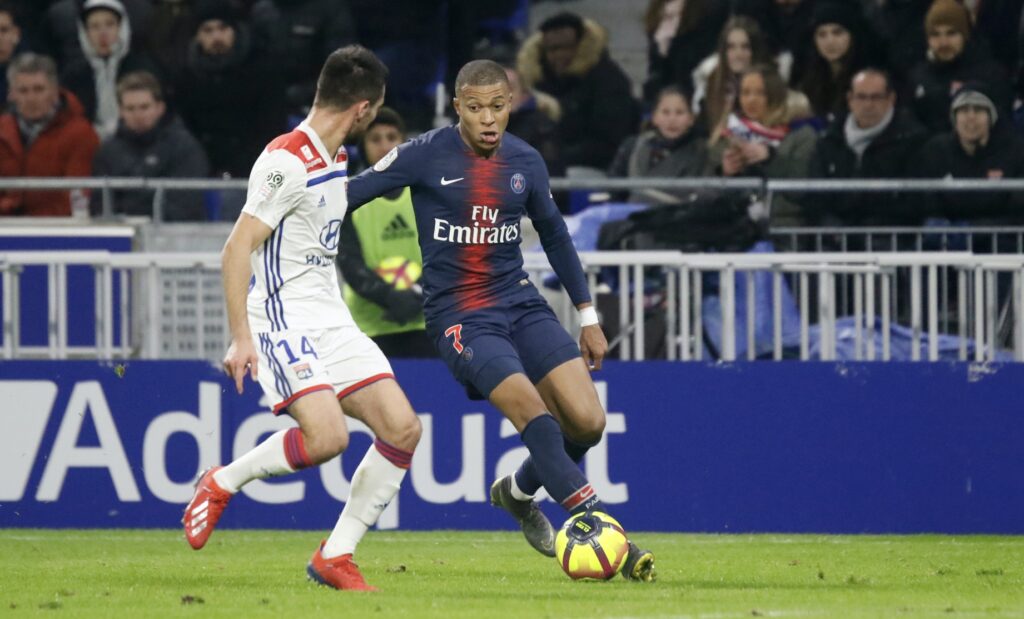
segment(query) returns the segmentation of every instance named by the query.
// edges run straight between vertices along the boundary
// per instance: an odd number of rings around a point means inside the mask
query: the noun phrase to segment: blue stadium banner
[[[656,362],[612,363],[596,375],[598,390],[609,411],[606,439],[587,456],[585,471],[617,518],[632,530],[716,532],[871,532],[1024,533],[1024,417],[1020,396],[1024,364],[978,365],[955,363],[759,363],[713,364]],[[215,366],[202,362],[9,361],[0,363],[0,527],[176,527],[198,471],[242,454],[268,434],[292,423],[287,417],[273,418],[254,383],[240,396]],[[398,361],[394,369],[423,423],[424,435],[399,498],[385,511],[380,527],[408,529],[509,529],[512,521],[487,504],[489,482],[514,468],[527,453],[513,429],[488,404],[469,401],[438,361]],[[349,479],[371,439],[365,428],[354,423],[350,449],[342,458],[296,475],[249,484],[230,506],[221,522],[224,527],[330,529],[349,490]],[[547,501],[544,508],[557,522],[562,520],[558,507]]]

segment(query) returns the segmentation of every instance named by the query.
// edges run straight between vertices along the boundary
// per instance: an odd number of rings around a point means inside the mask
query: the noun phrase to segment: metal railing
[[[769,233],[777,251],[847,252],[852,251],[964,251],[982,253],[1024,253],[1024,226],[971,226],[934,227],[922,226],[795,227],[773,227]]]
[[[627,191],[637,189],[688,190],[718,189],[728,191],[747,192],[760,195],[770,207],[776,195],[782,193],[873,192],[1024,192],[1024,179],[772,179],[711,177],[697,178],[645,178],[551,178],[550,187],[556,191],[573,190]],[[245,190],[248,184],[245,179],[104,177],[89,178],[41,177],[22,177],[18,178],[0,178],[0,190],[18,190],[22,191],[87,189],[101,191],[102,215],[107,218],[115,214],[113,191],[118,190],[153,190],[153,220],[162,222],[164,204],[167,191],[228,190]]]
[[[707,300],[711,295],[718,299],[717,359],[735,361],[741,348],[745,359],[811,359],[811,323],[817,320],[820,350],[813,358],[828,360],[837,359],[837,319],[847,317],[853,360],[891,360],[891,329],[903,316],[910,331],[910,360],[940,359],[939,336],[956,336],[959,360],[996,360],[1001,346],[1012,349],[1014,360],[1024,361],[1024,298],[1022,294],[1024,256],[997,256],[962,253],[683,254],[672,252],[601,252],[581,254],[594,291],[601,267],[610,268],[617,273],[618,325],[605,324],[606,329],[618,327],[614,349],[619,359],[644,359],[646,349],[645,326],[652,314],[663,313],[666,359],[699,360],[707,357]],[[645,302],[644,281],[652,269],[661,273],[664,281],[664,302],[652,310]],[[791,293],[799,321],[798,333],[788,339],[782,328]],[[771,321],[771,334],[767,352],[760,352],[756,325]],[[758,273],[766,274],[770,304],[757,305]],[[840,304],[839,281],[848,281],[853,301],[847,312]],[[527,258],[527,269],[539,275],[547,265],[543,255],[533,254]],[[955,272],[955,288],[941,287],[939,274],[945,268]],[[571,324],[575,312],[562,311],[563,323]],[[946,293],[955,295],[953,302],[940,302]],[[713,274],[715,291],[706,290]],[[745,341],[736,341],[740,332]]]
[[[886,360],[893,358],[890,329],[902,321],[909,330],[910,360],[937,360],[944,355],[939,338],[956,337],[955,359],[980,361],[998,359],[1000,347],[1012,349],[1014,360],[1024,361],[1024,256],[953,253],[690,254],[673,252],[591,252],[581,254],[593,295],[618,315],[606,328],[612,335],[612,355],[621,359],[646,359],[648,325],[653,316],[662,321],[665,358],[673,360],[787,358],[830,360],[838,358],[838,342],[845,341],[853,359]],[[72,252],[0,252],[2,286],[3,358],[193,358],[220,359],[228,340],[217,254]],[[31,266],[46,268],[47,340],[43,346],[23,346],[19,274]],[[94,341],[88,345],[69,345],[68,314],[77,309],[68,296],[68,268],[86,264],[93,272]],[[567,328],[577,329],[576,314],[563,291],[552,292],[553,304]],[[539,287],[549,268],[544,254],[526,255],[526,267]],[[853,300],[848,313],[839,303],[839,288],[848,286]],[[939,275],[944,268],[953,273],[953,287],[941,287]],[[184,286],[192,297],[186,308],[175,306]],[[610,293],[602,293],[609,273],[618,281]],[[654,296],[645,284],[652,276],[659,281]],[[758,327],[770,324],[765,338]]]

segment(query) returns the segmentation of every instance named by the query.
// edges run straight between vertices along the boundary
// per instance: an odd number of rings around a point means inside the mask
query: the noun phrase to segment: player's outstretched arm
[[[241,213],[222,251],[222,279],[231,336],[231,342],[223,362],[226,373],[233,378],[239,395],[243,392],[243,383],[246,372],[250,373],[253,380],[257,378],[258,360],[247,317],[246,302],[251,274],[250,254],[271,234],[272,229],[260,220],[246,213]]]
[[[581,354],[588,367],[593,370],[600,370],[608,349],[608,343],[598,320],[596,310],[591,303],[583,303],[578,306],[581,317],[581,330],[579,343]]]
[[[348,208],[346,212],[350,214],[368,202],[401,187],[417,185],[419,171],[422,167],[420,162],[426,148],[422,147],[419,140],[415,139],[406,142],[390,151],[375,164],[349,180],[346,187]]]

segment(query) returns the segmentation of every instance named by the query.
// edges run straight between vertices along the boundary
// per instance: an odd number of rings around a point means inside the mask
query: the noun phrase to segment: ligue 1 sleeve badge
[[[518,172],[513,174],[510,181],[511,188],[513,192],[517,194],[521,194],[525,190],[526,184],[525,178],[523,174]]]

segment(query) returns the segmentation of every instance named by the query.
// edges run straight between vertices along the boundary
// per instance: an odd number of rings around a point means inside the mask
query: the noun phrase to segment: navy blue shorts
[[[493,389],[514,373],[524,373],[535,385],[557,366],[581,355],[578,346],[561,325],[554,313],[543,298],[536,294],[500,306],[460,313],[450,313],[432,317],[428,322],[427,331],[452,374],[466,389],[470,399],[487,399]]]

